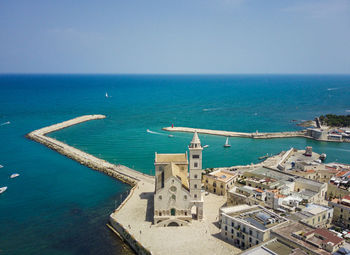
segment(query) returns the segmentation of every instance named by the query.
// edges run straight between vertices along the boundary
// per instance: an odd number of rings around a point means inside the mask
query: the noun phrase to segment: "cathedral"
[[[197,132],[195,132],[192,140],[189,146],[189,162],[187,152],[174,154],[161,154],[155,153],[155,181],[154,204],[154,225],[163,227],[170,226],[184,226],[190,223],[194,217],[199,220],[203,218],[203,199],[201,189],[202,167],[202,148]]]

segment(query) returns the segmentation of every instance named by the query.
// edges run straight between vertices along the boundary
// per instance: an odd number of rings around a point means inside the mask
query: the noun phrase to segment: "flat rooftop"
[[[235,209],[237,210],[231,211],[225,214],[237,220],[243,221],[246,224],[250,225],[263,231],[271,228],[281,223],[287,221],[284,218],[262,207],[258,206],[241,207],[243,206],[241,205],[240,205],[235,208],[237,206],[235,206],[231,209]]]
[[[214,177],[214,178],[223,182],[225,182],[229,181],[234,177],[237,175],[234,173],[227,172],[222,170],[218,170],[213,172],[212,171],[209,175]]]
[[[292,253],[294,249],[293,249],[277,240],[278,239],[273,239],[249,249],[240,254],[241,255],[277,255],[275,254],[282,255],[289,255]]]
[[[291,242],[300,247],[304,247],[317,253],[321,255],[329,255],[330,253],[311,244],[305,241],[294,236],[293,237],[293,233],[295,233],[299,231],[306,233],[313,231],[315,229],[298,222],[292,222],[288,224],[278,228],[277,228],[271,231],[276,234],[277,234],[277,238],[281,237]]]

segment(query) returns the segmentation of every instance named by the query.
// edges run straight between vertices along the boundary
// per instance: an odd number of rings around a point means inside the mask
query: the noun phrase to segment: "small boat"
[[[12,179],[18,177],[20,175],[17,173],[15,173],[11,175],[10,178]]]
[[[262,160],[268,158],[268,152],[267,154],[258,158],[260,160]]]
[[[203,148],[208,148],[210,146],[208,145],[204,145]]]
[[[231,147],[231,145],[229,143],[228,136],[224,145],[225,148]]]
[[[6,191],[7,189],[6,185],[5,187],[1,187],[0,190],[0,194]]]
[[[105,97],[108,98],[109,96],[107,92],[106,91]]]
[[[0,164],[0,168],[3,168],[2,164],[1,166]]]
[[[168,135],[169,138],[173,138],[175,136],[171,134]]]
[[[322,153],[319,158],[323,161],[326,159],[326,154],[324,153]]]

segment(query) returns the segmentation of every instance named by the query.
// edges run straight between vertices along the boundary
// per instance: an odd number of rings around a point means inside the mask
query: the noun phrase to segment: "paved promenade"
[[[117,221],[125,229],[140,243],[153,254],[186,254],[190,255],[195,254],[238,254],[241,250],[220,239],[220,230],[216,224],[218,215],[219,209],[226,201],[225,197],[212,194],[204,196],[204,219],[201,221],[193,220],[189,226],[175,227],[157,227],[152,225],[153,211],[153,197],[154,185],[138,183],[128,201],[114,212],[111,215],[111,220]]]
[[[305,137],[306,131],[299,131],[281,132],[261,133],[257,132],[251,133],[238,132],[230,131],[215,130],[194,128],[184,127],[165,127],[162,129],[166,131],[177,132],[188,132],[193,133],[196,131],[198,132],[196,133],[215,135],[230,137],[242,137],[246,138],[263,139],[276,138],[297,137]]]

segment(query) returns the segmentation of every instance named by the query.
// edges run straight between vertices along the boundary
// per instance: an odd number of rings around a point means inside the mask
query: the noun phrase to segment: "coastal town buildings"
[[[309,137],[318,140],[323,141],[344,142],[350,142],[350,132],[349,128],[337,128],[324,127],[320,128],[308,128],[306,133],[306,137]]]
[[[246,185],[244,186],[235,186],[228,191],[227,194],[227,206],[231,206],[243,204],[253,205],[264,204],[266,195],[266,192],[257,188],[251,187]]]
[[[195,215],[198,219],[202,219],[203,215],[203,199],[201,190],[202,152],[202,148],[197,133],[195,133],[189,147],[190,153],[190,161],[188,164],[187,153],[171,154],[161,154],[155,153],[155,181],[154,204],[154,224],[158,226],[183,226],[188,224],[192,219],[192,207],[196,210]]]
[[[232,187],[237,176],[235,172],[227,170],[217,170],[204,175],[203,176],[203,181],[205,190],[212,193],[219,195],[226,195],[227,191]]]
[[[246,249],[259,244],[270,239],[270,232],[271,230],[280,226],[288,221],[288,220],[271,211],[268,210],[261,206],[238,205],[238,206],[220,208],[221,237],[236,246],[242,249]]]
[[[290,219],[296,220],[313,227],[322,228],[326,228],[330,227],[333,217],[333,208],[327,206],[316,204],[307,204],[305,207],[290,216]]]
[[[350,196],[347,195],[340,199],[335,198],[328,202],[329,206],[334,209],[333,218],[333,223],[344,228],[350,228]]]
[[[326,229],[322,228],[314,228],[302,223],[296,222],[291,222],[287,224],[272,230],[272,235],[282,242],[290,247],[299,248],[307,254],[320,255],[329,255],[340,248],[344,243],[344,239],[340,238],[334,233]]]

